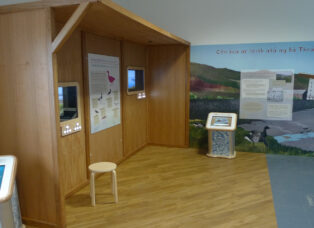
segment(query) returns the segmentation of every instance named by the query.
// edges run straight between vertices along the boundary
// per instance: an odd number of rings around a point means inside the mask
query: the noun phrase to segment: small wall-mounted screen
[[[231,126],[231,119],[232,121],[231,117],[222,117],[214,116],[212,119],[212,121],[211,125],[214,126]]]
[[[63,86],[65,87],[59,86],[58,89],[59,106],[60,114],[60,120],[61,122],[73,119],[78,118],[78,112],[77,91],[78,91],[76,86]]]
[[[144,91],[144,69],[135,69],[129,68],[128,71],[128,93],[136,93],[142,91]]]
[[[5,167],[5,165],[0,165],[0,188],[1,190],[2,181]]]

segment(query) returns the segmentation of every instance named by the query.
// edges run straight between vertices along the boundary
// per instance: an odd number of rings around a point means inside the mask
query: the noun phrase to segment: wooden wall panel
[[[63,227],[64,216],[63,203],[61,196],[61,182],[59,175],[54,98],[54,88],[52,70],[52,60],[50,52],[51,39],[50,10],[47,9],[0,15],[0,124],[1,128],[0,147],[0,155],[12,154],[18,157],[17,182],[22,216],[25,223],[54,227]]]
[[[92,134],[90,132],[89,102],[89,98],[88,73],[88,63],[87,54],[90,53],[106,55],[111,56],[115,56],[120,57],[120,42],[115,40],[110,39],[98,36],[92,34],[84,33],[83,36],[83,44],[84,66],[84,74],[85,96],[85,115],[87,146],[87,153],[91,156],[87,158],[87,164],[102,161],[109,161],[116,162],[122,159],[123,155],[122,138],[122,124],[117,125],[105,130]],[[121,66],[121,60],[120,63]],[[122,112],[121,115],[122,118]]]
[[[150,143],[171,146],[188,146],[188,141],[186,131],[188,131],[187,118],[189,118],[187,110],[189,105],[187,100],[189,91],[187,86],[189,82],[189,71],[188,73],[189,58],[188,54],[189,48],[184,46],[150,46],[148,59],[149,65],[149,85],[150,89],[149,100],[149,137]]]
[[[141,148],[147,144],[147,134],[148,108],[148,104],[147,99],[137,99],[137,94],[131,95],[127,95],[127,66],[145,67],[147,73],[146,62],[146,47],[143,45],[127,42],[123,42],[122,49],[122,72],[121,76],[122,86],[123,114],[123,122],[124,156],[127,156],[131,154]]]
[[[81,116],[82,124],[82,131],[63,137],[59,137],[61,161],[62,169],[62,175],[64,186],[64,194],[68,194],[79,187],[87,181],[86,164],[85,137],[84,114],[84,94],[82,66],[82,58],[81,31],[76,30],[62,48],[57,53],[58,75],[58,82],[78,82],[79,84],[81,112],[78,114]],[[59,118],[58,120],[57,127],[59,124]]]

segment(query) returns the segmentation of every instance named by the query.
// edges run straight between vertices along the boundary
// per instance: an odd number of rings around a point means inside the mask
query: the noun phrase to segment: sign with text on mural
[[[257,71],[241,71],[240,90],[240,119],[252,119],[275,120],[292,120],[293,96],[294,76],[294,72],[291,70],[261,70]]]

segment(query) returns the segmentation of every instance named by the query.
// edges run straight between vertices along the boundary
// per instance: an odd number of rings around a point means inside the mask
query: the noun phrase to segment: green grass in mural
[[[269,136],[267,136],[268,150],[267,152],[270,153],[288,155],[299,155],[303,156],[314,157],[314,152],[312,151],[306,151],[298,148],[282,145],[277,142],[273,137]]]
[[[196,93],[190,92],[190,100],[202,99],[209,100],[226,100],[235,99],[239,98],[239,93],[235,93],[219,92],[212,92],[209,94],[205,92],[200,92]]]
[[[205,127],[205,121],[201,120],[190,120],[190,147],[197,148],[208,148],[208,132]]]
[[[244,152],[267,153],[275,154],[292,155],[300,155],[305,156],[314,157],[314,152],[308,151],[303,150],[298,148],[287,146],[279,144],[272,136],[267,136],[266,139],[267,146],[262,142],[254,143],[254,144],[246,140],[245,141],[245,136],[249,136],[249,132],[240,127],[238,127],[236,131],[235,137],[236,143],[235,150],[239,152]],[[208,149],[208,132],[205,128],[205,121],[196,119],[197,120],[190,120],[190,147]]]
[[[308,75],[300,74],[296,74],[295,76],[294,85],[294,89],[299,90],[306,90],[308,89],[309,79],[309,78],[305,76],[309,76]]]
[[[196,76],[205,82],[212,84],[221,85],[225,86],[239,89],[240,88],[239,83],[240,76],[240,72],[225,68],[217,68],[203,64],[195,63],[191,62],[191,75]]]
[[[289,146],[286,146],[279,143],[272,136],[268,136],[266,137],[266,141],[267,147],[264,143],[260,142],[252,144],[243,138],[248,135],[250,131],[247,131],[242,128],[238,127],[236,131],[236,151],[249,152],[255,152],[268,153],[275,154],[294,155],[298,155],[309,156],[313,157],[314,156],[314,152],[307,151],[297,148]]]
[[[261,142],[253,144],[247,141],[240,144],[235,147],[235,150],[241,152],[248,152],[263,153],[267,153],[267,147],[262,143]]]

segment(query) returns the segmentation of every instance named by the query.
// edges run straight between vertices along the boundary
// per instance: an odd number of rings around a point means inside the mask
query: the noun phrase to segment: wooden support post
[[[87,11],[90,6],[90,2],[83,2],[85,3],[81,3],[67,22],[58,34],[52,43],[52,49],[51,47],[52,53],[56,53],[62,46],[65,43],[72,33],[77,27],[80,22],[83,18],[87,12]]]

